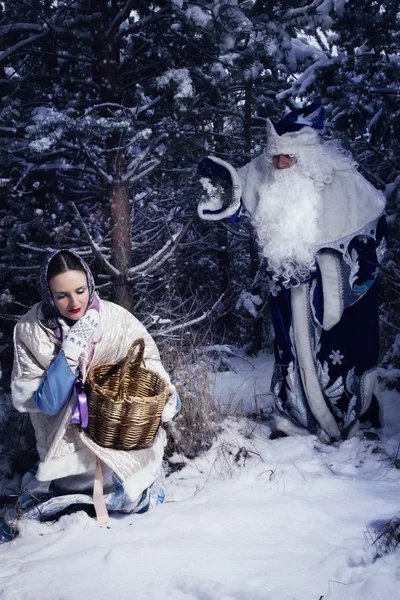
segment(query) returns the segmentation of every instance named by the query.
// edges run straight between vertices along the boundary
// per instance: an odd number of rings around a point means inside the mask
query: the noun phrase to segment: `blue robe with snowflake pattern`
[[[315,433],[327,441],[345,439],[357,430],[359,418],[369,408],[372,396],[376,391],[377,364],[379,347],[378,302],[379,290],[378,271],[386,252],[387,242],[387,232],[385,215],[364,227],[363,231],[319,250],[316,255],[317,267],[308,281],[299,286],[286,289],[279,283],[271,280],[269,302],[275,334],[275,363],[271,389],[275,402],[275,417],[277,428],[289,433]]]

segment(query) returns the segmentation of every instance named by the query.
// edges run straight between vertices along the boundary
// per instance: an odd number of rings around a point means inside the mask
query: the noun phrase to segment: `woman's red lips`
[[[71,309],[69,312],[73,314],[78,314],[76,313],[80,312],[81,308],[74,308],[76,309]]]

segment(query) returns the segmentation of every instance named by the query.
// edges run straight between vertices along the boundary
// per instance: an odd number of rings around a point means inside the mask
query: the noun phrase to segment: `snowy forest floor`
[[[167,479],[168,493],[166,503],[140,516],[111,516],[109,527],[101,528],[83,512],[65,516],[55,523],[24,522],[19,538],[0,547],[0,600],[81,600],[85,598],[131,600],[374,600],[400,598],[400,549],[379,558],[381,527],[400,513],[400,461],[398,455],[400,440],[400,395],[394,391],[384,391],[385,427],[379,432],[380,440],[367,441],[360,436],[328,447],[312,436],[269,440],[270,422],[244,417],[239,413],[268,414],[271,403],[268,387],[273,357],[262,355],[253,360],[236,358],[230,360],[236,372],[217,373],[215,383],[215,399],[234,414],[223,421],[218,438],[207,453],[193,460],[175,455],[173,461],[186,463],[180,471],[172,472]]]

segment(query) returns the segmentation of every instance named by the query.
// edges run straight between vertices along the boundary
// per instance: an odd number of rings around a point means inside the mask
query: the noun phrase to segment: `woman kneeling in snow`
[[[40,272],[39,287],[42,298],[16,325],[14,333],[14,363],[11,388],[13,404],[18,411],[29,412],[35,432],[40,462],[23,477],[21,493],[16,506],[6,514],[0,535],[1,542],[11,540],[18,531],[18,518],[28,518],[42,520],[53,520],[66,513],[82,509],[100,514],[105,505],[108,510],[129,513],[145,512],[151,507],[163,502],[165,495],[162,470],[162,461],[166,438],[164,430],[160,428],[150,448],[126,451],[103,448],[90,439],[81,426],[74,386],[78,373],[85,379],[89,370],[99,364],[117,362],[125,358],[133,340],[144,338],[146,367],[156,372],[169,383],[169,399],[162,413],[162,422],[172,419],[180,407],[179,398],[161,362],[156,344],[143,325],[127,311],[116,304],[100,299],[94,289],[94,280],[89,267],[79,255],[69,250],[59,250],[49,255]],[[102,476],[104,497],[93,492],[95,473],[98,482]]]

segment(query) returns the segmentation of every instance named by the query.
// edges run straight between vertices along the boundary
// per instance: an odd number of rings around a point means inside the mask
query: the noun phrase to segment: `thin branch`
[[[392,323],[388,322],[387,320],[382,317],[380,317],[379,320],[380,322],[389,327],[395,330],[396,331],[400,332],[400,327],[397,326]]]
[[[98,104],[96,104],[92,105],[86,109],[85,108],[84,114],[85,116],[96,110],[100,108],[114,108],[122,110],[126,110],[130,111],[131,109],[130,108],[125,106],[118,103],[106,102]]]
[[[47,254],[59,249],[51,246],[40,247],[34,246],[28,244],[20,243],[18,241],[18,246],[22,248],[28,249],[30,251],[46,254]],[[82,256],[90,256],[91,252],[90,250],[86,251],[79,250],[79,254]],[[18,267],[21,268],[23,267]]]
[[[13,322],[18,322],[22,316],[4,314],[0,314],[0,319]]]
[[[129,178],[129,183],[131,184],[135,183],[141,179],[146,176],[151,172],[159,165],[161,161],[157,159],[152,159],[145,164],[150,165],[135,176]],[[123,181],[128,181],[128,177],[124,176]]]
[[[142,275],[146,275],[153,270],[160,267],[171,255],[175,250],[180,240],[186,233],[196,217],[192,217],[179,233],[174,235],[171,239],[166,242],[166,244],[151,257],[139,265],[131,268],[128,272],[128,277],[139,274]]]
[[[168,136],[164,133],[163,133],[150,143],[144,151],[138,156],[133,159],[127,167],[125,175],[121,178],[123,183],[130,181],[144,161],[146,157],[154,148],[158,144]],[[146,175],[157,166],[161,162],[157,159],[151,159],[147,164],[149,165],[140,175],[139,179]],[[135,181],[139,178],[135,178],[134,181]]]
[[[222,294],[211,308],[202,315],[190,321],[183,323],[158,331],[152,332],[152,337],[162,337],[170,335],[173,331],[182,330],[199,323],[203,321],[211,315],[211,314],[220,303],[224,297],[225,294]]]
[[[0,64],[5,61],[8,57],[18,50],[24,46],[31,44],[42,38],[47,37],[50,33],[50,29],[44,32],[30,37],[26,39],[22,40],[13,46],[4,51],[0,55]]]
[[[358,124],[357,127],[359,134],[363,141],[377,156],[381,157],[383,156],[391,165],[397,169],[398,165],[378,148],[375,148],[366,138],[366,136],[361,129],[361,128]],[[377,177],[374,178],[380,181]],[[381,182],[383,185],[384,186],[384,182]],[[361,165],[359,166],[362,166],[362,162]],[[386,135],[386,130],[385,133]]]
[[[81,149],[84,154],[85,155],[95,171],[107,184],[112,184],[113,180],[111,176],[104,171],[96,162],[94,158],[93,159],[89,151],[82,140],[79,140]]]
[[[115,277],[119,277],[120,273],[106,258],[100,251],[98,245],[94,241],[91,236],[77,208],[74,202],[70,201],[69,203],[76,215],[79,221],[85,235],[95,255],[101,262],[109,273]]]
[[[133,117],[137,120],[138,115],[143,112],[148,110],[156,105],[160,100],[164,98],[166,94],[164,94],[155,98],[147,104],[136,108],[129,108],[130,111]]]
[[[248,233],[243,232],[226,224],[227,223],[220,222],[219,225],[220,225],[230,233],[234,236],[236,236],[247,240],[251,239],[252,236]]]
[[[7,25],[0,26],[0,35],[7,35],[10,33],[18,30],[21,31],[21,30],[33,32],[43,32],[43,26],[38,24],[29,23],[25,23],[21,22],[22,23],[15,23]]]

